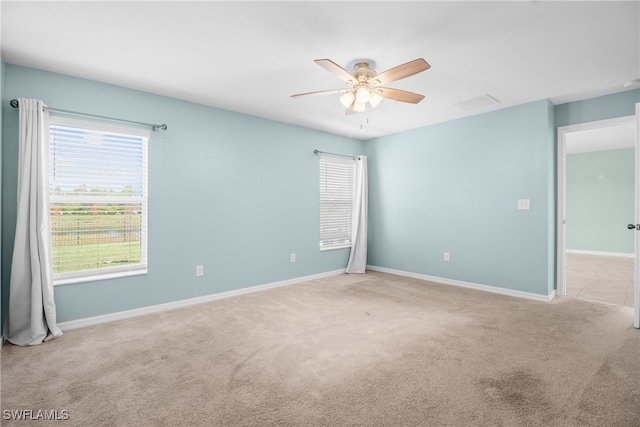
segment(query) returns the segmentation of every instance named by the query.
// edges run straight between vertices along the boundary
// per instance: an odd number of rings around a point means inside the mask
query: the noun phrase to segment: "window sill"
[[[94,281],[111,279],[128,277],[130,276],[145,275],[149,272],[146,267],[133,270],[119,271],[92,274],[88,274],[80,276],[68,277],[54,279],[54,286],[70,284],[74,284]]]
[[[351,245],[342,245],[340,246],[322,247],[320,249],[321,253],[323,251],[327,251],[339,249],[351,248]]]

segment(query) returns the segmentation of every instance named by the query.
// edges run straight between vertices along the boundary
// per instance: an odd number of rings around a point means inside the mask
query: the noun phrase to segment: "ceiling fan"
[[[425,96],[415,93],[381,86],[413,75],[427,70],[431,67],[424,59],[419,58],[377,74],[373,68],[373,61],[364,59],[355,61],[353,74],[329,59],[318,59],[313,62],[344,81],[348,84],[349,88],[304,93],[292,95],[293,98],[314,95],[321,95],[337,93],[342,93],[340,100],[346,109],[345,115],[353,114],[365,111],[367,102],[374,108],[385,98],[402,102],[418,104]]]

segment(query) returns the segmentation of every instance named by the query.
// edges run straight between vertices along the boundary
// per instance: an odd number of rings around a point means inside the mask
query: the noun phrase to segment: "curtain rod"
[[[332,153],[320,151],[317,149],[315,149],[313,153],[317,155],[322,154],[326,154],[326,155],[342,157],[354,159],[354,160],[357,159],[357,156],[351,156],[342,154]]]
[[[118,122],[136,124],[151,127],[153,131],[162,130],[167,130],[167,124],[152,124],[143,122],[133,121],[103,116],[60,109],[55,109],[50,107],[46,107],[50,112],[54,112],[79,116],[86,117],[96,118],[101,119]],[[19,101],[16,99],[12,99],[9,104],[14,108],[19,108]]]

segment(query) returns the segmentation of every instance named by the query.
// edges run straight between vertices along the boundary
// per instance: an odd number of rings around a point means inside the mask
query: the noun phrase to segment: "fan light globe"
[[[355,98],[355,95],[351,92],[346,92],[345,94],[340,97],[340,101],[345,108],[349,108],[353,102]]]
[[[376,108],[380,102],[381,102],[382,98],[378,93],[373,92],[370,97],[369,100],[370,105],[374,108]]]
[[[353,105],[353,110],[356,112],[363,112],[365,111],[366,107],[365,103],[362,103],[357,100],[357,96],[356,95],[356,100]]]
[[[364,104],[368,101],[370,97],[370,93],[367,88],[363,87],[361,87],[357,89],[355,97],[358,102]]]

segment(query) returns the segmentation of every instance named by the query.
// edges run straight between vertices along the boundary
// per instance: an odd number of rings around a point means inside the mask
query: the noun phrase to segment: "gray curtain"
[[[355,171],[355,185],[352,221],[352,245],[346,270],[346,273],[365,273],[367,264],[367,240],[368,218],[368,189],[367,166],[367,156],[359,156],[356,158]]]
[[[48,188],[48,158],[49,120],[47,108],[42,101],[20,98],[19,103],[19,150],[17,212],[16,231],[11,271],[9,305],[3,336],[15,345],[36,345],[63,334],[56,324],[56,310],[54,299],[50,247]]]

